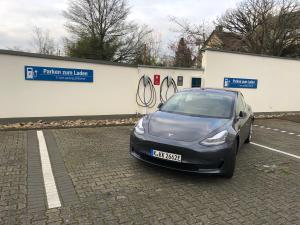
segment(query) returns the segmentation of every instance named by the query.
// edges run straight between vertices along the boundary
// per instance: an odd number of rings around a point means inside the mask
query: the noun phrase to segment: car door
[[[241,93],[241,98],[242,102],[244,105],[245,110],[243,111],[246,113],[245,118],[246,121],[244,125],[244,129],[242,130],[245,130],[245,139],[247,139],[249,135],[250,128],[252,121],[252,113],[249,109],[247,104],[246,103],[242,94]]]
[[[236,109],[237,127],[238,131],[240,135],[240,140],[242,144],[246,139],[248,137],[248,133],[247,122],[249,119],[249,113],[247,113],[246,106],[242,95],[239,93],[238,95]],[[243,112],[244,114],[244,116],[240,116],[240,112]]]

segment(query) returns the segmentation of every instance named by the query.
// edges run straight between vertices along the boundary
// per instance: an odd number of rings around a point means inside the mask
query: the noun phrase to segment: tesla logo
[[[168,133],[169,138],[170,137],[175,135],[171,133]]]

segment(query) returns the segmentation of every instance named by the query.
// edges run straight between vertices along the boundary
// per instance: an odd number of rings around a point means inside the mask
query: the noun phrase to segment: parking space
[[[297,135],[300,135],[300,128],[299,123],[286,120],[274,119],[271,119],[267,120],[257,120],[256,122],[256,126],[267,130],[278,131],[281,133],[299,136]]]
[[[282,120],[273,119],[271,120],[257,120],[254,127],[254,136],[253,134],[254,139],[253,141],[266,146],[277,149],[282,151],[300,156],[300,124],[288,121]]]
[[[245,145],[240,151],[238,155],[236,172],[233,178],[228,180],[220,177],[189,174],[177,172],[156,167],[138,161],[129,155],[129,135],[132,128],[128,126],[120,127],[83,128],[48,130],[43,132],[45,137],[56,185],[62,207],[49,209],[47,197],[45,193],[35,197],[34,192],[30,192],[30,188],[33,184],[44,185],[34,179],[30,180],[32,173],[38,177],[41,172],[42,165],[37,163],[32,159],[40,153],[31,151],[37,144],[32,138],[32,131],[0,132],[0,192],[1,196],[0,207],[0,224],[181,224],[300,224],[300,178],[299,173],[300,163],[298,159],[251,144]],[[253,142],[296,155],[300,156],[300,130],[299,123],[279,120],[257,120],[254,129]],[[44,207],[32,207],[42,202]],[[283,128],[289,133],[281,133]]]

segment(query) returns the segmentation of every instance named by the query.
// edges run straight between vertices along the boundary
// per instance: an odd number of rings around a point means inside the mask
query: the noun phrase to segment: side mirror
[[[156,108],[160,109],[161,109],[161,108],[163,105],[163,103],[159,103],[158,107]]]
[[[247,113],[243,111],[240,111],[239,116],[239,118],[243,118],[247,116]]]

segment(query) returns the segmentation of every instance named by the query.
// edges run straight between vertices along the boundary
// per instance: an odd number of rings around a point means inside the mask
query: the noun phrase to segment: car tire
[[[238,148],[238,143],[236,140],[234,144],[233,143],[233,148],[231,153],[226,163],[226,167],[224,172],[223,173],[223,177],[227,178],[229,179],[233,177],[235,169],[236,159],[237,152]]]
[[[245,143],[250,143],[251,142],[252,134],[253,126],[253,122],[251,122],[249,130],[249,134],[246,140],[245,139]]]

